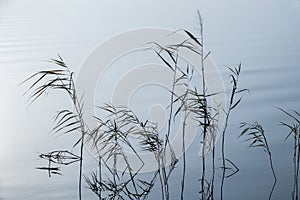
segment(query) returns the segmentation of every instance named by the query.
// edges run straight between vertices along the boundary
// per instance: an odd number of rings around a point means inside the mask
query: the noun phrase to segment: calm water
[[[228,129],[227,148],[227,156],[239,167],[240,172],[225,181],[224,195],[225,199],[266,199],[273,181],[271,172],[268,167],[267,156],[259,149],[248,149],[246,144],[237,139],[239,131],[238,126],[241,121],[258,121],[264,125],[273,155],[275,168],[278,178],[278,183],[275,189],[273,199],[290,199],[293,181],[292,154],[293,149],[291,140],[284,141],[288,131],[278,125],[280,120],[288,120],[282,113],[275,109],[276,106],[300,111],[300,92],[299,87],[300,65],[300,0],[252,1],[229,0],[225,2],[199,1],[153,1],[145,2],[134,0],[125,2],[92,0],[88,1],[53,0],[35,1],[0,0],[0,89],[1,93],[0,104],[1,113],[0,150],[0,199],[11,200],[25,199],[32,200],[68,199],[72,200],[77,198],[77,165],[62,169],[65,176],[55,176],[49,179],[46,173],[36,170],[35,167],[45,165],[43,161],[37,159],[38,153],[59,149],[71,149],[76,139],[71,136],[60,136],[49,133],[53,125],[54,112],[65,106],[69,106],[69,102],[62,101],[62,96],[50,95],[28,108],[26,99],[21,97],[26,88],[17,85],[30,75],[48,65],[45,61],[60,54],[68,63],[72,71],[78,73],[82,64],[92,50],[100,43],[121,32],[144,27],[158,27],[176,30],[183,28],[195,31],[196,23],[196,8],[200,9],[204,20],[205,28],[206,48],[212,51],[213,59],[222,72],[225,67],[243,63],[243,69],[240,86],[251,90],[251,95],[246,95],[239,108],[232,113]],[[187,177],[185,195],[187,199],[198,199],[200,173],[197,140],[189,150]],[[181,172],[180,165],[171,178],[171,199],[178,199]],[[159,199],[159,188],[155,187],[148,199]],[[84,188],[84,199],[97,199],[90,191]],[[90,169],[94,160],[87,155],[86,170]],[[228,83],[228,74],[224,73],[224,84]]]

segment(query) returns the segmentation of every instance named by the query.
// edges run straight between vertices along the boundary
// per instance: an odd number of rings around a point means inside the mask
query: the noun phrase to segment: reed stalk
[[[277,178],[275,172],[273,163],[271,151],[269,146],[268,143],[267,139],[265,135],[265,132],[262,126],[257,122],[250,124],[252,123],[247,123],[243,122],[245,123],[241,123],[240,128],[243,128],[243,130],[239,136],[239,137],[243,136],[248,138],[245,140],[251,142],[249,146],[251,148],[257,148],[257,147],[261,148],[267,153],[269,161],[270,169],[271,169],[274,180],[268,199],[270,200],[272,196],[273,192],[277,182]]]
[[[296,111],[288,112],[281,108],[277,108],[291,119],[293,123],[280,122],[280,126],[281,125],[288,128],[290,132],[288,134],[285,140],[286,140],[293,135],[294,141],[293,161],[294,165],[293,176],[294,181],[292,195],[292,199],[294,200],[298,200],[299,198],[299,181],[300,153],[300,113]]]

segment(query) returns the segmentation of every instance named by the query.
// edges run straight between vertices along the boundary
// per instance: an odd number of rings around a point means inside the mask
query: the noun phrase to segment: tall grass
[[[228,68],[231,72],[230,77],[232,86],[229,100],[229,104],[227,109],[228,110],[224,111],[226,115],[225,123],[224,127],[222,131],[221,141],[222,171],[222,176],[220,192],[220,199],[222,200],[223,198],[223,191],[225,179],[226,178],[230,177],[232,174],[229,176],[226,175],[226,170],[231,169],[233,168],[226,166],[226,161],[227,161],[237,169],[237,173],[238,169],[233,163],[233,162],[226,158],[225,151],[225,145],[226,133],[230,115],[233,109],[235,109],[241,101],[242,100],[242,96],[238,97],[236,96],[248,90],[246,89],[238,89],[238,85],[241,71],[241,64],[238,65],[240,66],[233,68]]]
[[[272,196],[273,192],[277,182],[277,180],[274,168],[271,151],[266,137],[265,134],[265,132],[262,126],[257,122],[250,124],[252,123],[247,123],[243,122],[240,126],[243,130],[239,136],[240,137],[246,137],[246,141],[247,141],[251,142],[249,146],[251,148],[262,148],[267,154],[269,158],[269,162],[272,173],[273,174],[274,182],[269,195],[268,199],[270,200]]]
[[[28,100],[30,104],[34,102],[43,95],[47,95],[51,91],[55,91],[59,90],[64,91],[67,96],[72,102],[74,110],[65,109],[58,112],[55,119],[56,125],[52,130],[56,132],[61,132],[65,134],[70,133],[74,133],[79,132],[80,136],[78,140],[74,145],[74,147],[80,144],[79,167],[79,171],[78,192],[79,200],[83,199],[81,193],[82,189],[82,181],[83,159],[83,150],[85,139],[87,132],[87,128],[85,123],[83,119],[83,101],[82,97],[78,97],[75,86],[74,79],[74,73],[70,71],[68,67],[62,58],[58,55],[58,59],[53,59],[48,61],[55,64],[57,68],[50,70],[43,70],[36,73],[31,76],[22,83],[30,81],[34,82],[28,88],[24,95],[29,95]]]
[[[292,122],[280,122],[281,125],[289,129],[289,132],[286,138],[286,141],[289,137],[293,137],[294,141],[293,152],[293,158],[294,168],[293,172],[294,182],[292,194],[292,199],[294,200],[298,200],[299,192],[299,174],[300,154],[300,113],[296,111],[288,112],[281,108],[277,108],[290,118]]]

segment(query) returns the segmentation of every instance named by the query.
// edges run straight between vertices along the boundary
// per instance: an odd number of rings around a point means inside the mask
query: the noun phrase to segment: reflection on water
[[[49,95],[46,100],[42,98],[38,103],[27,109],[22,95],[24,88],[17,86],[22,80],[35,72],[49,65],[43,61],[56,57],[58,53],[63,56],[73,71],[78,72],[81,64],[98,43],[120,32],[139,27],[158,26],[176,29],[182,28],[193,29],[195,16],[195,7],[199,8],[203,14],[207,43],[206,48],[211,50],[216,62],[226,78],[227,72],[222,68],[243,62],[243,77],[240,81],[241,87],[250,89],[251,94],[245,96],[238,109],[233,112],[228,126],[227,155],[240,170],[237,174],[228,178],[224,187],[224,199],[267,199],[271,186],[272,178],[265,155],[257,150],[250,151],[237,137],[240,132],[238,126],[241,121],[257,121],[264,125],[266,135],[268,139],[278,180],[272,199],[286,199],[290,197],[294,187],[293,146],[295,142],[291,138],[283,142],[289,131],[278,126],[279,121],[289,122],[290,118],[274,108],[276,106],[286,109],[300,110],[299,100],[300,96],[298,87],[300,46],[300,21],[298,1],[289,1],[241,2],[230,0],[217,6],[212,3],[192,1],[187,5],[182,2],[175,5],[167,1],[169,9],[175,12],[167,11],[153,2],[143,3],[135,1],[134,7],[124,3],[94,1],[78,3],[67,1],[45,1],[40,4],[33,1],[0,1],[0,88],[2,95],[0,99],[2,128],[0,134],[0,199],[77,199],[77,164],[62,167],[63,176],[53,176],[49,179],[46,175],[34,168],[45,163],[41,160],[36,160],[37,155],[42,152],[47,152],[57,149],[70,149],[77,140],[70,135],[60,136],[47,134],[53,127],[53,114],[62,107],[70,106],[68,102],[62,101],[63,96]],[[199,196],[200,160],[198,156],[200,139],[198,137],[187,151],[184,195],[185,199],[193,199],[195,194]],[[181,186],[182,158],[179,158],[176,168],[169,177],[168,184],[171,199],[179,199]],[[87,153],[85,158],[86,174],[91,174],[98,162]],[[148,199],[159,199],[161,190],[159,178],[148,195]],[[222,164],[218,155],[215,163],[217,181],[222,172]],[[83,187],[83,199],[95,199],[95,195]],[[150,183],[152,175],[146,174],[144,178]],[[170,15],[170,19],[164,18],[166,11]],[[216,181],[215,187],[220,187],[220,182]],[[207,163],[213,163],[208,157]],[[73,153],[79,153],[74,148]],[[223,79],[227,85],[227,79]]]

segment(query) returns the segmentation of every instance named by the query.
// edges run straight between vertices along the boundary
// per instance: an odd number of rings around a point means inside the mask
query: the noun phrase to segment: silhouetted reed
[[[57,90],[64,91],[71,100],[74,110],[65,109],[59,112],[58,113],[55,119],[56,125],[53,129],[54,132],[70,133],[80,132],[80,137],[74,145],[75,148],[80,142],[79,177],[78,189],[79,193],[79,200],[81,200],[82,177],[83,157],[83,150],[85,138],[87,131],[86,126],[83,119],[83,103],[82,99],[77,96],[74,80],[74,73],[70,71],[68,67],[61,57],[59,55],[57,59],[52,59],[48,62],[54,63],[58,68],[50,70],[43,70],[36,73],[31,76],[23,82],[34,81],[23,95],[29,94],[28,100],[30,104],[34,102],[43,95],[47,95],[51,91]]]
[[[286,140],[290,137],[292,136],[294,139],[294,145],[293,149],[294,149],[293,155],[294,171],[293,169],[294,181],[292,196],[292,199],[294,200],[298,200],[299,188],[299,174],[300,154],[300,113],[296,111],[288,112],[281,108],[278,108],[279,110],[288,116],[289,116],[292,121],[292,123],[282,122],[280,122],[281,125],[286,127],[288,128],[290,132],[288,134],[286,138]]]
[[[274,178],[274,182],[269,195],[269,200],[271,199],[273,192],[277,182],[277,180],[273,164],[273,162],[270,148],[269,147],[268,143],[263,127],[257,122],[250,124],[252,123],[247,123],[243,122],[240,126],[243,130],[239,136],[240,137],[244,137],[248,138],[244,141],[249,141],[250,143],[249,148],[261,148],[268,154],[270,167]]]
[[[232,86],[229,99],[229,104],[227,110],[224,111],[226,116],[225,123],[224,127],[222,131],[221,147],[222,157],[222,176],[220,192],[220,199],[222,200],[223,198],[223,191],[225,179],[231,176],[226,175],[226,170],[230,169],[231,171],[232,169],[233,168],[226,166],[226,161],[229,161],[230,164],[233,165],[233,162],[226,158],[225,153],[225,144],[226,132],[231,112],[241,101],[242,99],[242,95],[241,97],[237,97],[237,95],[246,91],[248,90],[246,89],[238,89],[238,84],[241,71],[241,65],[240,63],[238,67],[231,68],[227,68],[231,71],[230,77]],[[239,169],[235,166],[234,164],[234,168]]]

